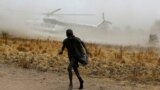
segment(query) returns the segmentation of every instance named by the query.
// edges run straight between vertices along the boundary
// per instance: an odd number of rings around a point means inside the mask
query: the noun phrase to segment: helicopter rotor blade
[[[55,14],[52,16],[94,16],[96,14]]]

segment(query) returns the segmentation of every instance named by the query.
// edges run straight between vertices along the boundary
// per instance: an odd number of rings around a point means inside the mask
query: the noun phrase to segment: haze
[[[146,31],[147,32],[145,37],[142,38],[148,39],[147,38],[148,32],[153,25],[155,21],[160,19],[160,10],[159,12],[160,4],[160,0],[0,0],[0,7],[1,5],[0,12],[0,27],[7,28],[16,28],[17,30],[17,24],[19,30],[21,29],[25,34],[24,30],[24,26],[21,21],[25,20],[32,17],[34,15],[40,15],[40,13],[49,12],[58,8],[62,8],[62,9],[59,13],[80,13],[95,14],[95,16],[87,17],[78,17],[76,16],[75,18],[69,17],[62,17],[64,20],[76,23],[86,24],[95,25],[99,24],[102,20],[102,14],[104,11],[106,20],[110,21],[113,23],[110,27],[110,28],[118,30],[122,30],[126,29]],[[115,35],[116,36],[120,34]]]

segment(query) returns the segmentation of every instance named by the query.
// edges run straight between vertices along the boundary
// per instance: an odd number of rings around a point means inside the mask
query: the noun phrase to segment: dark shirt
[[[83,41],[81,41],[78,37],[72,36],[74,37],[66,38],[63,42],[63,48],[67,47],[65,48],[67,48],[69,58],[73,57],[77,57],[78,58],[85,54],[84,51],[82,44],[83,45],[84,44]]]

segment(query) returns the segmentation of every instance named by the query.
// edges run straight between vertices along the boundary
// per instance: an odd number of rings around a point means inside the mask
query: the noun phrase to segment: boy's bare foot
[[[73,89],[73,85],[69,85],[68,90],[72,90]]]
[[[83,85],[84,81],[82,80],[80,80],[80,85],[79,89],[83,89]]]

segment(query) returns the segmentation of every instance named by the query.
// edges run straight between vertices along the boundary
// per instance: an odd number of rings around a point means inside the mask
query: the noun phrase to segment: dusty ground
[[[63,73],[46,72],[42,72],[31,69],[23,69],[18,67],[1,64],[0,65],[0,90],[67,90],[68,88],[68,82],[67,75]],[[85,82],[85,85],[84,90],[160,90],[160,87],[158,86],[141,85],[135,84],[137,85],[131,84],[129,83],[131,82],[122,82],[114,81],[107,79],[89,78],[85,76],[84,78]],[[78,84],[79,84],[75,76],[74,77],[74,89],[72,90],[78,90]]]
[[[68,83],[68,79],[66,68],[68,64],[68,59],[66,50],[62,56],[57,55],[58,49],[62,46],[61,42],[54,41],[30,40],[29,39],[11,38],[7,39],[1,38],[0,39],[0,90],[67,90]],[[85,90],[160,90],[160,50],[157,48],[148,47],[130,46],[125,46],[104,45],[100,45],[89,43],[88,42],[87,46],[91,54],[89,56],[89,64],[85,67],[80,66],[80,71],[84,78],[85,82]],[[78,90],[79,84],[75,76],[74,79],[74,90]]]

